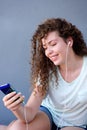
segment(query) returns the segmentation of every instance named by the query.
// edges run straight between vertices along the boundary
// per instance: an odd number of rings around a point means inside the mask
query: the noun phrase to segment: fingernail
[[[25,98],[24,94],[23,97],[24,98]]]
[[[18,94],[21,94],[21,92],[18,92]]]
[[[16,93],[16,91],[13,91],[13,93]]]

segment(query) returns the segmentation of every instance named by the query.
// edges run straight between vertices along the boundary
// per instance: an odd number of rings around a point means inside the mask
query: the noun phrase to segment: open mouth
[[[50,60],[55,61],[57,60],[58,56],[59,55],[54,55],[50,57]]]

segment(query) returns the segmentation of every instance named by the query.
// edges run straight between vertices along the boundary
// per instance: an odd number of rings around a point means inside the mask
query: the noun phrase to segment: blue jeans
[[[46,113],[49,118],[50,121],[50,125],[51,125],[51,130],[56,130],[57,129],[57,127],[53,121],[53,119],[51,114],[50,111],[48,110],[49,109],[43,106],[40,106],[40,110]],[[85,128],[84,127],[78,126],[79,128],[83,128],[84,130],[87,130],[87,127]],[[58,130],[62,129],[59,127]],[[65,128],[66,126],[64,126]],[[77,127],[77,126],[76,126]]]

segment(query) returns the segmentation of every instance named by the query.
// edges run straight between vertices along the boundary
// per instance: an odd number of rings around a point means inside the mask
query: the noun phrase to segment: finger
[[[11,96],[9,100],[6,99],[4,102],[4,104],[6,107],[10,107],[8,106],[17,100],[21,97],[22,97],[21,93],[19,91],[18,95],[16,92],[15,96],[14,94],[12,98]]]
[[[16,94],[16,91],[12,92],[8,94],[5,96],[4,96],[3,100],[4,102],[8,100]]]
[[[8,109],[12,109],[10,110],[18,108],[21,103],[23,102],[25,97],[23,96],[21,96],[21,97],[14,101],[12,104],[8,105]]]
[[[15,107],[7,108],[10,109],[11,111],[15,111],[18,110],[21,106],[21,104],[16,105]]]
[[[9,99],[9,103],[12,103],[19,99],[22,95],[20,91],[19,93],[16,93],[13,97]]]
[[[4,100],[4,105],[7,107],[11,104],[17,100],[19,99],[17,98],[20,98],[22,96],[20,92],[18,93],[13,94],[15,95],[11,94],[9,95],[11,96],[7,95],[3,100]]]

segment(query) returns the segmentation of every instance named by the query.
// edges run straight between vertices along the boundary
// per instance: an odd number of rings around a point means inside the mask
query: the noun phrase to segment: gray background
[[[65,18],[69,21],[76,25],[83,33],[85,39],[87,42],[87,0],[0,0],[0,84],[10,83],[17,91],[21,91],[25,96],[25,102],[27,101],[28,97],[30,94],[30,67],[29,60],[30,62],[30,56],[31,52],[30,47],[31,42],[30,42],[32,35],[38,24],[39,24],[44,20],[47,18],[57,17],[61,17]],[[10,111],[5,108],[3,104],[2,99],[4,95],[1,91],[0,93],[0,124],[9,124],[15,117]]]

